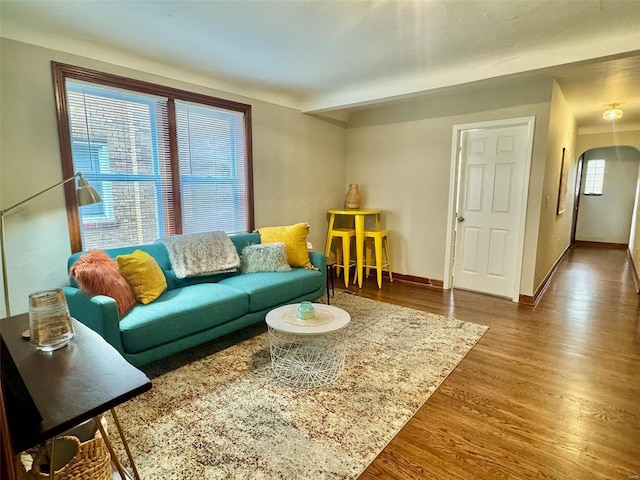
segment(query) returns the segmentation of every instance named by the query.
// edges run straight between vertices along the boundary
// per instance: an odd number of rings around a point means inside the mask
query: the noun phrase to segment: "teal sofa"
[[[99,295],[90,297],[80,291],[72,278],[70,286],[63,287],[71,316],[88,326],[101,335],[123,355],[133,365],[140,366],[214,339],[263,320],[268,312],[276,307],[306,300],[313,301],[322,296],[326,285],[326,271],[325,256],[318,252],[310,252],[310,261],[318,270],[295,268],[288,272],[260,273],[229,273],[180,279],[174,274],[166,247],[161,243],[104,250],[113,258],[140,249],[153,256],[163,271],[167,281],[167,290],[156,300],[146,305],[137,304],[120,319],[114,298]],[[245,246],[260,243],[260,235],[256,233],[229,235],[239,254]],[[81,256],[82,252],[71,255],[68,261],[68,269]]]

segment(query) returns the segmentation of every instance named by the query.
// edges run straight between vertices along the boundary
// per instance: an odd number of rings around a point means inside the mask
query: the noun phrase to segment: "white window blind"
[[[584,192],[585,195],[602,195],[603,191],[605,168],[605,159],[596,159],[594,160],[588,160],[585,177]]]
[[[178,156],[180,177],[183,233],[191,233],[220,230],[230,233],[246,231],[246,194],[243,113],[228,111],[207,106],[201,106],[176,101],[176,120],[178,143]]]

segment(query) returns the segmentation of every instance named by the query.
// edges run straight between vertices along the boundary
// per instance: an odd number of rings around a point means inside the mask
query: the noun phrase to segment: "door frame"
[[[514,118],[454,125],[452,129],[452,148],[450,170],[449,198],[443,286],[444,289],[451,289],[453,285],[453,267],[455,252],[456,206],[458,201],[458,190],[461,162],[461,136],[464,131],[502,128],[520,126],[527,126],[527,139],[524,175],[524,186],[522,195],[521,210],[517,229],[518,236],[516,240],[516,262],[514,274],[514,284],[512,290],[512,301],[519,302],[523,258],[527,205],[528,198],[533,147],[533,143],[535,124],[535,116]]]
[[[570,245],[574,245],[576,241],[577,222],[579,213],[580,195],[582,188],[582,172],[584,164],[584,151],[578,158],[576,169],[576,181],[574,187],[574,204],[572,218],[571,236]]]

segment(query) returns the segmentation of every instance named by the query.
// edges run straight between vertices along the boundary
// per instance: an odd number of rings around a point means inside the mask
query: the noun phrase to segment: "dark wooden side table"
[[[123,479],[126,475],[99,420],[101,414],[110,410],[128,456],[135,478],[140,479],[119,421],[115,413],[115,407],[151,388],[151,382],[145,374],[130,364],[109,344],[98,334],[76,320],[72,319],[75,335],[67,347],[51,352],[42,352],[33,347],[29,341],[22,339],[21,333],[28,329],[28,314],[22,314],[0,320],[0,333],[2,340],[2,377],[8,422],[13,452],[18,453],[56,436],[89,419],[95,418],[116,466]]]

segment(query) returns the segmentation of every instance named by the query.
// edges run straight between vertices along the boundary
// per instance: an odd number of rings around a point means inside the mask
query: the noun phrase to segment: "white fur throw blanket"
[[[198,276],[235,271],[240,265],[240,258],[234,245],[225,232],[207,232],[191,234],[176,235],[160,239],[167,249],[174,272],[178,278],[184,278],[192,276]]]

